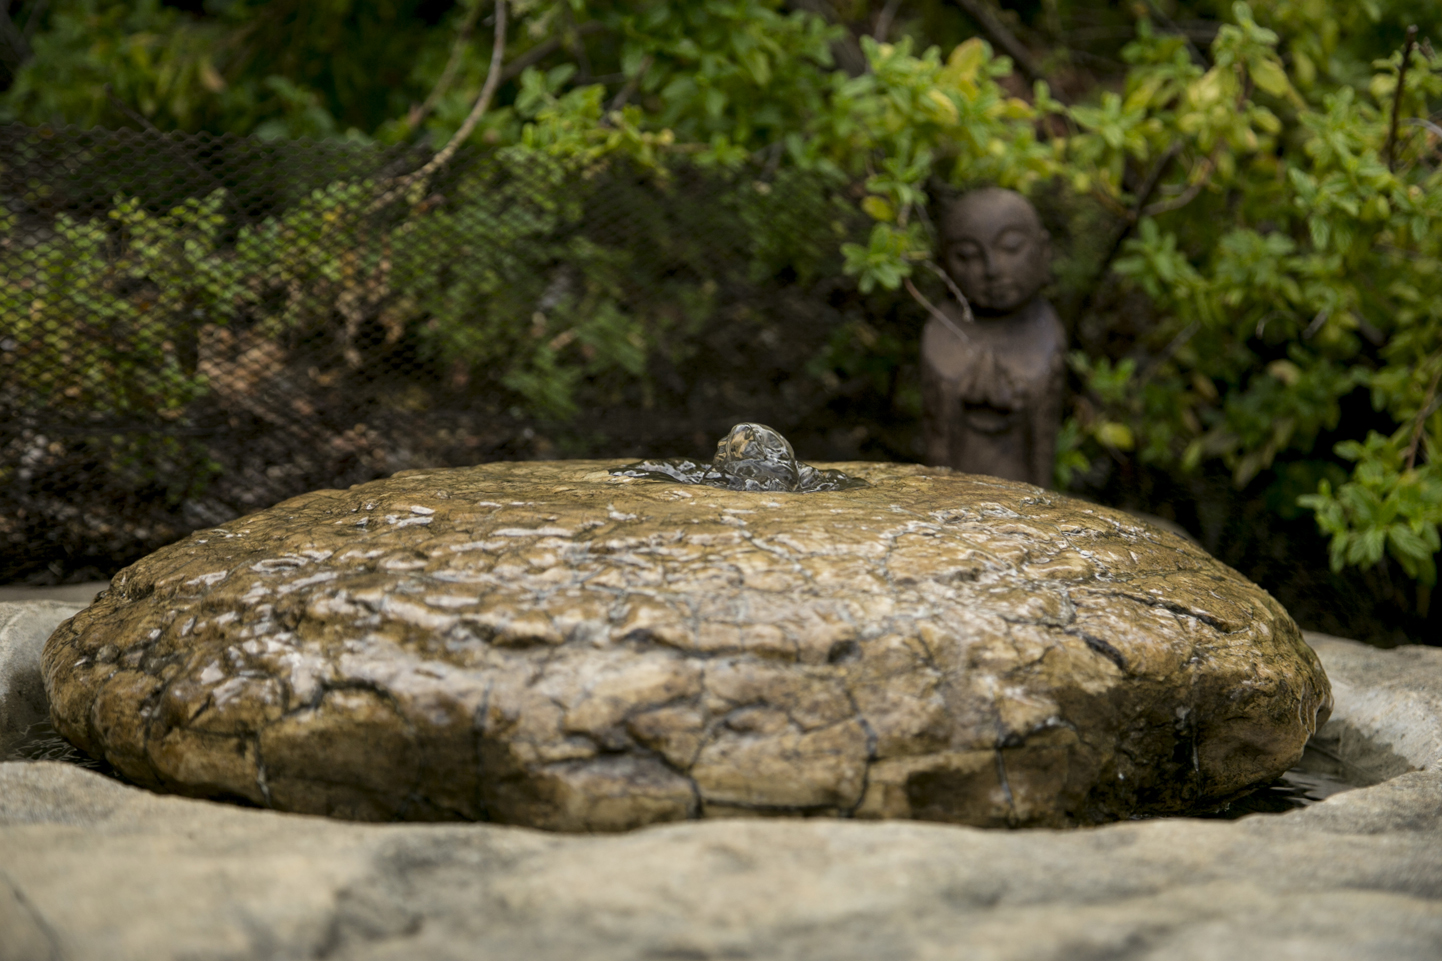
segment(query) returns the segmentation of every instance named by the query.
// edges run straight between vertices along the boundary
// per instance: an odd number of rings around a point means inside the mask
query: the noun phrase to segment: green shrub
[[[665,183],[679,163],[728,171],[738,185],[719,207],[750,226],[748,257],[758,275],[787,262],[804,272],[839,258],[862,291],[945,296],[932,274],[928,205],[937,190],[988,182],[1045,194],[1068,234],[1119,242],[1073,244],[1059,265],[1055,297],[1085,315],[1102,287],[1145,299],[1143,329],[1110,355],[1074,358],[1078,395],[1062,432],[1057,481],[1074,482],[1103,456],[1184,474],[1223,464],[1238,487],[1271,484],[1314,514],[1332,541],[1333,565],[1369,565],[1388,555],[1424,588],[1434,584],[1439,520],[1442,352],[1442,132],[1429,113],[1442,91],[1442,60],[1425,37],[1411,44],[1402,28],[1436,13],[1430,0],[1141,3],[1124,73],[1069,107],[1038,81],[1024,98],[1008,61],[976,38],[944,50],[860,39],[867,70],[854,76],[836,68],[832,51],[848,39],[840,27],[770,0],[623,3],[542,0],[515,4],[508,61],[552,45],[549,62],[520,71],[474,133],[499,165],[541,173],[556,190],[462,179],[435,211],[414,191],[381,233],[360,227],[370,185],[345,182],[254,228],[228,254],[216,250],[203,203],[146,220],[122,198],[114,213],[133,235],[120,254],[101,252],[104,228],[65,222],[48,283],[69,285],[114,331],[113,356],[92,373],[32,373],[37,391],[80,391],[94,403],[182,405],[203,386],[159,344],[138,343],[145,362],[174,372],[154,396],[131,396],[119,343],[140,312],[134,291],[113,288],[122,274],[167,288],[166,310],[204,309],[219,324],[243,308],[284,332],[336,322],[259,290],[261,267],[311,290],[362,303],[417,339],[436,363],[490,373],[535,410],[560,418],[572,411],[580,383],[644,381],[655,356],[685,350],[712,297],[704,264],[688,271],[671,294],[679,310],[643,316],[627,301],[627,251],[567,233],[586,203],[560,191],[625,162]],[[217,116],[232,129],[327,133],[344,125],[337,78],[273,83],[232,57],[219,85],[207,70],[218,22],[184,22],[152,3],[122,15],[119,4],[73,0],[36,41],[37,61],[21,69],[4,108],[21,120],[100,116],[99,77],[118,74],[145,114],[186,126]],[[436,82],[433,113],[366,126],[383,142],[423,134],[441,144],[459,127],[487,70],[486,42],[464,43],[449,75],[444,35],[414,58],[405,86],[418,96]],[[851,322],[809,368],[815,376],[860,375],[883,381],[911,348],[906,338]],[[1224,22],[1204,52],[1153,13],[1165,7],[1179,17],[1215,14]],[[813,229],[798,230],[786,204],[742,188],[753,180],[783,196],[812,198]],[[1370,393],[1373,420],[1357,429],[1342,413],[1355,391]],[[34,292],[5,289],[5,312],[33,310]],[[85,84],[46,87],[69,64]],[[275,242],[288,251],[278,267],[257,259]],[[1329,463],[1314,447],[1348,430]],[[438,244],[467,254],[441,265],[430,252]],[[58,341],[43,347],[57,364],[73,349]],[[454,17],[475,25],[475,3],[463,3]],[[920,19],[941,17],[937,4],[920,4]],[[255,12],[257,37],[276,24]],[[1051,13],[1088,4],[1057,0]]]

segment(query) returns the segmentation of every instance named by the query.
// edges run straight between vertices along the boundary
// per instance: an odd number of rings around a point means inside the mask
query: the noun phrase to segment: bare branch
[[[490,103],[500,82],[506,35],[506,0],[497,0],[495,33],[492,55],[485,83],[470,112],[461,126],[442,149],[417,171],[395,179],[390,188],[371,205],[371,212],[390,203],[405,192],[411,185],[426,180],[445,165],[475,129]]]
[[[1158,187],[1163,176],[1172,162],[1181,153],[1182,145],[1180,141],[1174,141],[1152,167],[1136,196],[1132,209],[1126,213],[1126,218],[1121,229],[1115,237],[1102,262],[1101,271],[1104,274],[1119,251],[1123,243],[1144,214],[1148,203]]]
[[[1432,378],[1421,406],[1415,419],[1405,462],[1406,470],[1410,471],[1414,469],[1425,422],[1438,408],[1437,390],[1442,376],[1442,365]]]
[[[1182,150],[1181,141],[1175,141],[1153,166],[1137,194],[1132,209],[1128,211],[1120,211],[1124,217],[1121,228],[1117,231],[1101,261],[1086,294],[1081,303],[1078,314],[1084,314],[1092,305],[1103,280],[1111,269],[1111,265],[1125,242],[1143,215],[1151,196],[1155,193],[1165,172]],[[1103,194],[1100,198],[1109,207],[1120,206]]]
[[[489,107],[500,81],[502,62],[504,58],[506,30],[506,0],[497,0],[495,36],[491,61],[485,83],[467,118],[442,150],[418,172],[417,177],[426,177],[445,165],[474,130],[481,117]]]
[[[112,105],[127,115],[149,133],[159,136],[163,136],[159,130],[152,124],[150,120],[135,110],[119,98],[114,92],[112,85],[107,82],[102,88]]]
[[[931,316],[939,321],[956,335],[964,343],[970,343],[970,337],[953,321],[942,311],[930,302],[915,286],[911,279],[908,277],[903,280],[908,291],[917,302],[926,309]]]
[[[942,280],[962,310],[962,318],[965,323],[974,323],[975,319],[968,300],[949,274],[933,262],[927,259],[923,264]]]
[[[564,15],[567,29],[562,32],[562,37],[568,41],[566,46],[575,59],[578,67],[577,82],[581,85],[589,85],[595,82],[592,78],[593,72],[585,44],[580,35],[576,32],[577,24],[571,4],[561,4],[559,8]]]
[[[1209,182],[1216,165],[1216,151],[1201,162],[1199,174],[1187,188],[1176,197],[1147,206],[1141,210],[1141,216],[1150,217],[1177,210],[1189,204]]]
[[[483,0],[479,0],[460,28],[450,58],[441,76],[423,104],[411,111],[407,117],[407,124],[414,128],[433,110],[452,82],[458,70],[475,24],[484,5]],[[562,31],[560,36],[550,38],[521,54],[503,68],[500,79],[502,83],[512,80],[529,68],[567,45],[568,41],[606,29],[605,25],[597,21],[589,21]]]
[[[638,88],[644,76],[654,62],[652,56],[648,54],[643,59],[639,65],[635,74],[629,78],[623,87],[612,100],[606,109],[608,114],[622,109],[626,103]]]
[[[1159,185],[1162,177],[1171,163],[1181,152],[1183,144],[1179,141],[1174,141],[1158,160],[1149,173],[1137,195],[1134,207],[1129,220],[1133,223],[1139,221],[1151,197]]]
[[[1436,136],[1442,139],[1442,127],[1435,123],[1427,119],[1421,118],[1410,118],[1406,121],[1406,125],[1424,128]]]
[[[473,6],[459,28],[448,60],[440,77],[421,105],[411,110],[407,117],[407,125],[413,129],[430,113],[450,86],[458,70],[475,25],[484,6],[483,0],[474,0]]]
[[[549,39],[518,56],[510,64],[506,65],[501,77],[502,82],[513,79],[532,66],[558,50],[566,43],[567,37],[563,35]],[[607,29],[605,25],[597,21],[589,21],[575,27],[574,32],[578,37]]]
[[[1152,360],[1138,378],[1137,382],[1138,386],[1147,383],[1160,367],[1174,356],[1191,338],[1198,331],[1200,326],[1198,322],[1194,321],[1189,324],[1170,341],[1160,354]]]
[[[887,42],[891,27],[900,4],[902,0],[887,0],[877,17],[872,37],[879,43]]]
[[[242,221],[248,224],[252,223],[252,219],[243,206],[236,201],[233,190],[228,187],[215,172],[200,165],[181,145],[171,138],[166,136],[147,118],[118,97],[108,81],[102,89],[112,105],[140,125],[142,129],[155,136],[168,152],[177,157],[187,166],[215,184],[216,188],[223,192],[231,207]]]
[[[1418,27],[1414,24],[1407,27],[1406,40],[1403,50],[1398,74],[1389,129],[1384,148],[1384,154],[1389,172],[1395,172],[1395,149],[1398,125],[1405,88],[1407,72],[1411,55],[1416,43]]]
[[[1155,0],[1146,0],[1147,5],[1155,16],[1168,31],[1182,38],[1194,63],[1205,69],[1209,67],[1210,63],[1193,41],[1191,35],[1180,27],[1167,16]]]

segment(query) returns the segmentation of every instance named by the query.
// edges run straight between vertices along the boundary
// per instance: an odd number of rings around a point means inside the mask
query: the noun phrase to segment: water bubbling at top
[[[765,425],[753,423],[742,423],[734,426],[718,444],[715,457],[710,464],[701,464],[685,458],[673,458],[660,461],[644,461],[611,470],[614,475],[703,485],[739,491],[776,492],[816,492],[845,490],[869,486],[865,481],[836,470],[820,470],[798,462],[791,445],[779,432]]]

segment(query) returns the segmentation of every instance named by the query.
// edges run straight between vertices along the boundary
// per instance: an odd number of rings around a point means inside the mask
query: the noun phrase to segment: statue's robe
[[[1052,306],[1039,296],[1014,313],[1002,318],[979,318],[975,323],[953,322],[965,336],[964,341],[951,327],[933,316],[923,331],[921,353],[923,397],[923,427],[927,464],[1047,486],[1051,486],[1064,383],[1066,336]]]

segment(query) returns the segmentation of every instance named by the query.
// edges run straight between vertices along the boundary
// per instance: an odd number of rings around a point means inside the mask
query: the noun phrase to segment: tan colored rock
[[[356,819],[489,820],[564,830],[620,830],[652,822],[741,813],[908,817],[982,825],[1075,825],[1217,803],[1290,767],[1332,702],[1327,678],[1293,622],[1267,594],[1182,539],[1115,512],[1019,484],[913,466],[843,464],[869,488],[801,494],[739,492],[610,476],[601,462],[570,462],[411,472],[344,491],[318,491],[165,548],[117,575],[110,591],[55,632],[43,655],[55,727],[135,781],[158,789]]]

